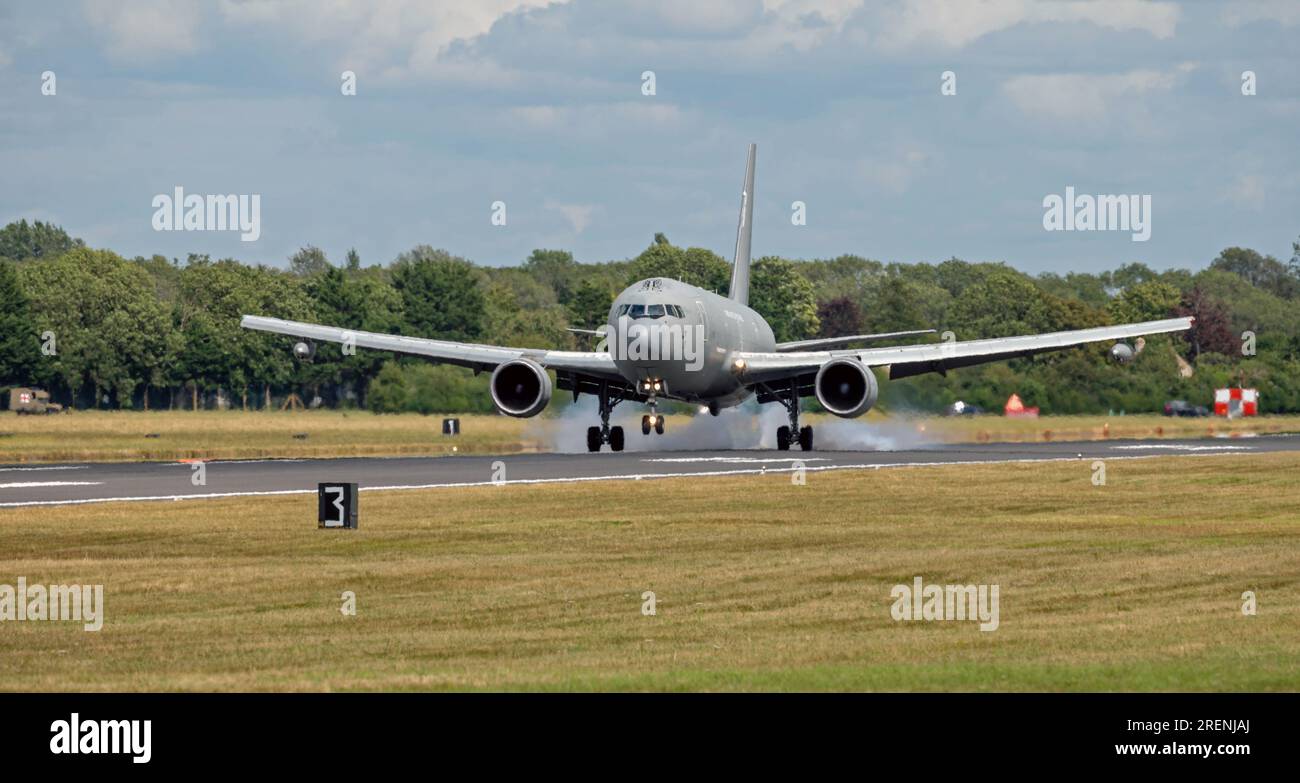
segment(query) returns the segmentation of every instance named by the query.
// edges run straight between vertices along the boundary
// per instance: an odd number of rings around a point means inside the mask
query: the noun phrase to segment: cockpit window
[[[681,318],[685,317],[683,308],[677,305],[655,303],[657,304],[641,304],[621,305],[617,312],[618,316],[626,315],[634,319],[645,318],[657,319],[666,316]]]

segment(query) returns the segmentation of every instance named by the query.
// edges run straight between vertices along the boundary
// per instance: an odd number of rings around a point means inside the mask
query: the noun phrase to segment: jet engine
[[[496,407],[504,414],[516,417],[531,417],[543,411],[552,396],[552,383],[545,369],[532,360],[520,358],[500,365],[494,370],[490,382],[490,393]]]
[[[1134,349],[1126,343],[1122,342],[1117,342],[1111,349],[1109,353],[1112,360],[1120,364],[1127,364],[1132,361],[1135,355]]]
[[[845,418],[853,418],[864,414],[876,403],[878,396],[878,384],[872,371],[854,358],[838,358],[825,363],[818,371],[814,385],[816,397],[823,407],[835,415]]]

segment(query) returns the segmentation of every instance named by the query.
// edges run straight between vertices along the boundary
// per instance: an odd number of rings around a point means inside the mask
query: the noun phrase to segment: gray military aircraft
[[[777,429],[777,448],[786,451],[796,442],[805,452],[813,448],[812,426],[799,426],[800,398],[812,396],[830,413],[847,419],[865,414],[879,396],[875,369],[893,379],[1113,340],[1112,357],[1123,364],[1132,359],[1135,351],[1123,340],[1190,329],[1194,319],[1180,318],[1035,335],[870,348],[843,348],[852,344],[933,333],[929,330],[851,336],[777,343],[767,321],[748,305],[756,145],[750,144],[741,200],[739,224],[729,291],[725,297],[673,279],[651,278],[631,284],[613,302],[596,351],[566,351],[504,347],[373,333],[250,315],[243,316],[242,327],[298,337],[293,353],[305,360],[315,353],[314,340],[414,355],[492,373],[489,388],[494,404],[502,413],[517,417],[534,417],[547,406],[554,388],[571,392],[575,400],[584,392],[599,399],[600,425],[587,428],[587,448],[595,453],[605,444],[620,452],[625,444],[623,427],[609,425],[610,414],[620,402],[644,403],[649,409],[640,422],[643,435],[664,432],[665,422],[655,407],[660,398],[704,405],[713,416],[754,396],[759,403],[779,402],[786,408],[790,424]]]

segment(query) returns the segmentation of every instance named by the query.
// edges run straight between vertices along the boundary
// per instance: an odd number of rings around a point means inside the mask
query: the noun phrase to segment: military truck
[[[51,414],[63,412],[65,408],[60,404],[50,402],[50,396],[47,391],[31,388],[14,388],[10,390],[9,409],[20,415],[27,414]]]

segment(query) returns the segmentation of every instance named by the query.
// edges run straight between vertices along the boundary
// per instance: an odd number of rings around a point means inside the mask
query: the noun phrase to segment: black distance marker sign
[[[345,482],[318,483],[318,528],[356,529],[358,522],[358,484]]]

